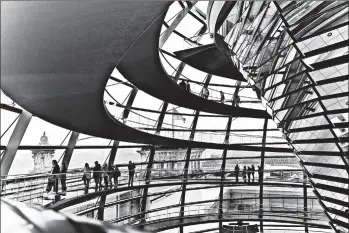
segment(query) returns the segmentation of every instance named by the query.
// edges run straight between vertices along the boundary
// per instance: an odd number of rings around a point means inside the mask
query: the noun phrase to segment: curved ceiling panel
[[[158,48],[159,48],[159,38],[162,22],[159,17],[147,30],[130,48],[117,65],[117,68],[123,76],[140,89],[149,94],[164,101],[180,106],[201,111],[238,117],[265,118],[271,118],[265,110],[251,109],[226,105],[210,100],[205,99],[180,88],[179,85],[168,77],[161,64]]]
[[[104,88],[109,77],[116,64],[131,45],[140,35],[147,38],[151,32],[144,33],[151,24],[158,18],[157,22],[162,22],[169,3],[155,2],[146,3],[132,2],[104,2],[100,3],[82,2],[7,2],[2,5],[2,39],[1,43],[2,55],[1,59],[2,65],[2,89],[14,100],[20,105],[35,115],[56,125],[83,133],[105,138],[141,143],[172,145],[194,145],[198,147],[217,148],[227,147],[227,145],[186,141],[167,138],[144,133],[124,125],[111,117],[105,108],[103,101]],[[236,146],[242,150],[245,146]],[[163,72],[162,67],[157,67]]]
[[[104,107],[103,100],[104,89],[107,81],[116,64],[131,44],[162,13],[168,8],[169,3],[165,2],[25,2],[5,2],[2,6],[1,48],[2,52],[1,63],[2,89],[14,100],[20,105],[35,115],[59,126],[92,135],[108,138],[119,138],[120,130],[128,128],[118,124],[110,118]],[[135,139],[140,136],[125,134],[125,140]]]

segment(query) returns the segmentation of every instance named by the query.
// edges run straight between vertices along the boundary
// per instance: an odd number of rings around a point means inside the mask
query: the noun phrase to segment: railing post
[[[97,218],[98,220],[102,220],[103,222],[104,218],[104,210],[106,199],[106,195],[102,195],[100,198],[98,210],[97,214]]]

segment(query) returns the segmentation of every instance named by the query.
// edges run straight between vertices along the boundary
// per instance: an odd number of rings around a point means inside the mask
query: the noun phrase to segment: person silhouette
[[[247,173],[246,175],[247,172],[246,167],[245,165],[242,172],[242,176],[245,183],[246,181],[246,177]]]
[[[252,182],[256,181],[255,180],[255,167],[256,166],[252,165],[251,170],[252,178]]]
[[[248,167],[247,170],[248,183],[250,183],[251,173],[252,172],[250,167]]]
[[[259,182],[262,182],[263,178],[263,173],[260,166],[258,166],[258,175],[259,177],[258,178]]]
[[[129,161],[128,167],[129,173],[129,177],[128,186],[133,186],[133,182],[135,171],[135,164],[133,163],[131,162],[133,161]]]
[[[235,172],[236,182],[238,182],[238,178],[240,169],[238,163],[235,167]]]

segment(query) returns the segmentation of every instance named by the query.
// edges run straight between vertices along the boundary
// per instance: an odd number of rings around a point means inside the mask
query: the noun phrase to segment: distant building
[[[236,164],[247,166],[254,165],[256,166],[260,164],[260,158],[252,158],[255,157],[259,157],[261,152],[252,152],[232,151],[227,152],[226,169],[234,169]],[[299,161],[295,156],[282,158],[275,158],[273,157],[269,158],[266,155],[265,160],[265,164],[268,165],[282,166],[280,165],[289,166],[299,166]],[[222,154],[212,154],[210,158],[215,159],[219,158],[219,160],[207,160],[201,163],[201,168],[203,171],[212,170],[220,170],[222,161],[221,163]],[[280,157],[280,154],[272,154],[272,156],[279,155]],[[233,158],[235,159],[228,159]]]
[[[155,150],[153,169],[152,170],[153,175],[156,175],[156,171],[164,173],[173,173],[182,172],[184,167],[187,149],[186,148],[180,149],[160,149]],[[193,148],[191,151],[189,167],[189,172],[196,172],[201,170],[201,165],[200,161],[191,161],[196,159],[200,159],[205,149],[199,149]],[[150,150],[146,148],[141,148],[143,150],[137,151],[142,157],[147,158],[149,154]],[[160,162],[162,163],[155,163]]]
[[[29,172],[34,173],[41,173],[50,171],[52,167],[52,160],[54,156],[55,150],[51,149],[33,149],[32,152],[32,157],[34,160],[34,169]],[[47,137],[45,132],[43,132],[43,134],[40,139],[39,146],[49,146],[48,137]]]

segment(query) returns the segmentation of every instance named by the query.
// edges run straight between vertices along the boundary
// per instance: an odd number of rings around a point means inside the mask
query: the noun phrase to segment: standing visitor
[[[258,166],[258,173],[259,179],[258,177],[260,183],[261,181],[262,183],[263,177],[263,173],[260,166]]]
[[[247,170],[246,172],[246,167],[245,165],[242,172],[242,176],[245,183],[246,181],[246,176]]]
[[[250,183],[251,172],[251,168],[249,166],[247,169],[248,183]]]
[[[109,178],[110,188],[112,188],[113,184],[112,179],[113,181],[113,177],[115,180],[115,170],[114,170],[112,165],[109,165],[108,168],[108,174]]]
[[[89,193],[88,192],[90,182],[91,178],[91,171],[88,163],[85,163],[85,165],[83,171],[84,173],[82,179],[84,181],[85,189],[85,194]]]
[[[57,193],[58,191],[58,176],[55,174],[59,174],[60,170],[60,168],[58,164],[57,160],[53,160],[52,163],[52,168],[50,173],[51,175],[49,177],[47,186],[46,191],[48,194],[51,190],[53,186],[53,188],[54,192]]]
[[[95,167],[93,169],[93,178],[95,182],[95,189],[96,191],[101,189],[101,165],[97,162],[99,161],[95,161]]]
[[[131,162],[133,161],[129,161],[128,167],[129,173],[129,177],[128,186],[131,186],[129,185],[133,186],[133,180],[135,172],[135,164]]]
[[[104,163],[102,170],[103,170],[102,174],[104,182],[104,189],[108,189],[108,184],[109,174],[108,167],[107,163]]]
[[[256,181],[255,180],[255,167],[253,164],[251,168],[252,179],[253,181],[252,182]]]
[[[189,93],[191,90],[190,85],[188,80],[186,80],[186,89]]]
[[[236,182],[238,182],[239,171],[240,169],[238,163],[235,167],[235,172]]]
[[[220,103],[224,103],[225,99],[224,93],[221,91],[220,92]]]
[[[116,166],[115,165],[114,180],[114,184],[116,189],[118,185],[118,179],[121,175],[121,173],[118,167]]]
[[[62,162],[62,165],[60,173],[62,173],[61,177],[60,175],[62,190],[62,194],[65,195],[66,195],[66,189],[67,191],[66,182],[66,176],[67,170],[66,163],[64,162]]]

